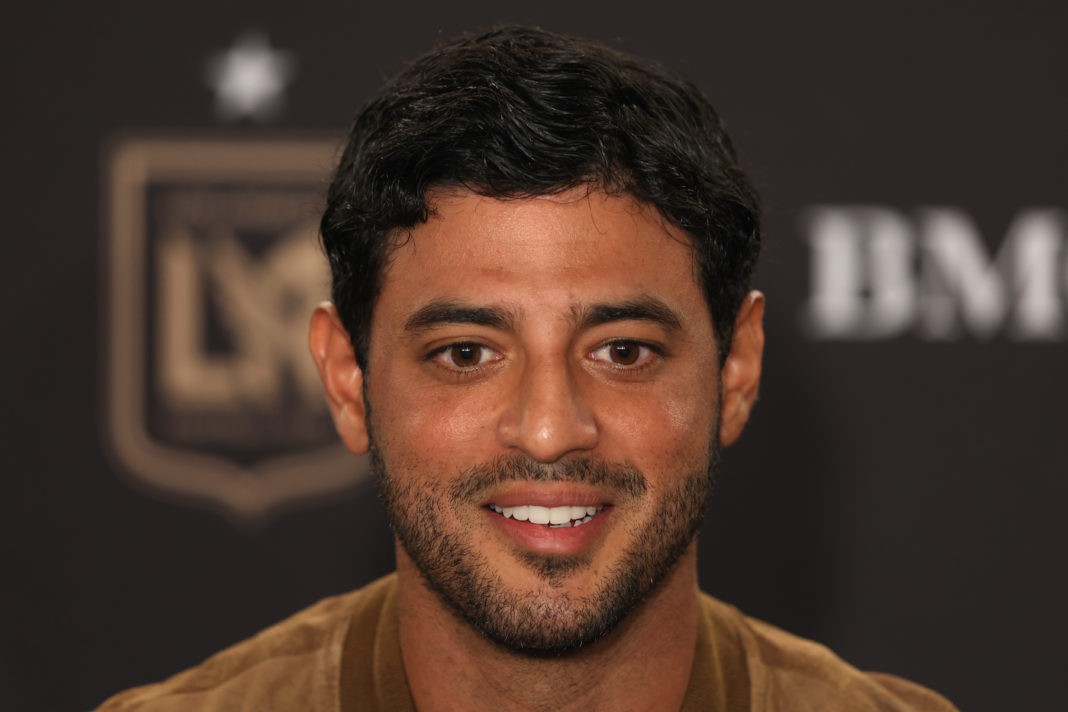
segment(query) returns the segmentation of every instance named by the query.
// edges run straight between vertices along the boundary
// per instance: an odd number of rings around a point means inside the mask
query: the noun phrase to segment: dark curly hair
[[[529,28],[506,28],[450,41],[420,59],[386,85],[357,115],[328,193],[320,234],[333,273],[332,297],[361,365],[366,369],[371,317],[389,252],[399,243],[392,236],[429,218],[428,191],[444,187],[464,187],[484,196],[517,198],[560,193],[579,186],[627,195],[656,206],[663,217],[692,236],[700,280],[711,312],[722,361],[729,349],[735,316],[747,292],[760,246],[759,199],[737,162],[735,151],[717,113],[694,85],[648,63],[593,42]]]

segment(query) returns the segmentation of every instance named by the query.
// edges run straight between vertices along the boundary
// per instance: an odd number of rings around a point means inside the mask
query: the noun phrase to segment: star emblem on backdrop
[[[206,73],[208,83],[214,89],[216,97],[215,107],[218,115],[224,121],[239,121],[245,119],[256,121],[266,121],[278,115],[285,104],[285,88],[296,73],[296,59],[291,52],[272,48],[266,34],[259,32],[248,32],[239,37],[231,48],[216,54],[208,60]]]

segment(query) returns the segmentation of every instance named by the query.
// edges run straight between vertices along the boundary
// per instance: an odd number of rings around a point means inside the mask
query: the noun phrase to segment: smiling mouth
[[[501,516],[540,525],[545,525],[551,528],[577,527],[588,523],[604,510],[603,506],[587,506],[581,505],[549,507],[534,505],[523,505],[512,507],[501,507],[490,503],[487,507]]]

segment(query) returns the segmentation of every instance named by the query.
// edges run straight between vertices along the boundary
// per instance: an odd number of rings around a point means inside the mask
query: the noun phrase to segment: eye
[[[656,355],[655,349],[649,345],[638,341],[630,340],[617,340],[606,343],[590,353],[588,357],[594,361],[605,362],[618,367],[640,367]]]
[[[432,358],[447,367],[460,370],[472,370],[501,358],[499,353],[481,344],[470,342],[462,342],[441,347],[432,353]]]

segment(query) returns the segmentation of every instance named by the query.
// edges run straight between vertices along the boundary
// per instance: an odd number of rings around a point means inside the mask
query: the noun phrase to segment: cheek
[[[476,399],[457,398],[455,393],[439,394],[434,389],[416,388],[398,379],[394,384],[387,381],[380,382],[381,388],[370,391],[375,442],[391,454],[397,465],[410,469],[407,464],[421,469],[429,465],[433,469],[449,468],[455,470],[471,464],[473,456],[477,457],[485,447],[485,442],[492,439],[492,416],[485,404]]]
[[[676,389],[660,388],[645,398],[602,411],[602,442],[613,451],[604,453],[612,459],[627,459],[652,478],[661,473],[668,477],[690,471],[705,464],[716,429],[717,398],[714,391],[691,384],[687,387]]]

